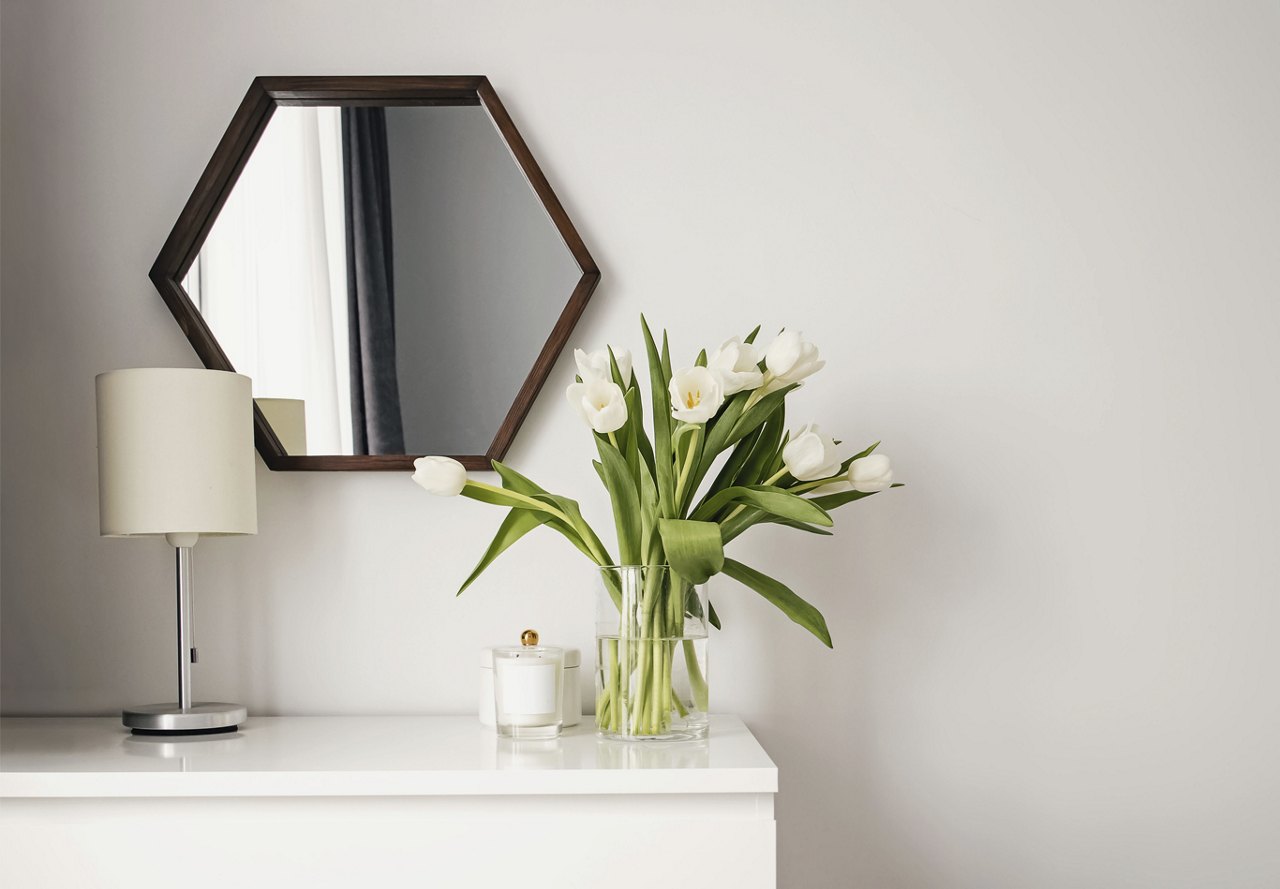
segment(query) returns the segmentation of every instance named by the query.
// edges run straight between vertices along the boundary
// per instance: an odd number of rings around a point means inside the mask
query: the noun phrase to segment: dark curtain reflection
[[[395,323],[390,174],[385,110],[381,108],[343,108],[341,114],[346,234],[353,438],[355,454],[404,454],[405,450],[397,373]]]

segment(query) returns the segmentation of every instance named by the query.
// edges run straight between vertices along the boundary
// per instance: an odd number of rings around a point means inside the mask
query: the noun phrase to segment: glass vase
[[[601,737],[629,740],[684,740],[706,738],[708,726],[708,694],[707,677],[708,605],[705,586],[690,583],[663,565],[645,566],[613,566],[599,569],[597,616],[596,726]]]

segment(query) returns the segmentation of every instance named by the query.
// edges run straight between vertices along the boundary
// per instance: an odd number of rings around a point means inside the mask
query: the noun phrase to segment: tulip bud
[[[825,365],[825,361],[820,359],[817,347],[805,339],[798,331],[785,330],[770,344],[765,353],[765,363],[768,373],[763,391],[757,394],[763,395],[800,381],[815,373]]]
[[[706,423],[717,413],[724,401],[724,394],[720,376],[707,368],[695,366],[677,371],[672,378],[669,389],[673,418],[692,424]]]
[[[612,375],[608,348],[593,351],[589,353],[581,349],[574,349],[574,355],[579,374],[584,382],[594,378],[612,382]],[[611,347],[625,388],[630,384],[632,377],[632,357],[630,351],[624,348]]]
[[[817,423],[805,427],[784,447],[782,455],[784,464],[789,474],[798,481],[814,481],[830,477],[839,472],[841,463],[834,440],[821,434]]]
[[[616,384],[602,377],[584,378],[584,382],[570,384],[565,392],[569,401],[578,411],[583,420],[597,433],[606,434],[616,431],[626,424],[628,415],[625,399],[622,389]]]
[[[739,337],[734,337],[723,344],[711,357],[707,366],[720,375],[724,396],[729,397],[741,391],[756,389],[763,383],[763,376],[758,367],[760,359],[754,345],[741,342]]]
[[[423,456],[414,461],[415,472],[412,480],[430,493],[442,496],[455,496],[461,493],[467,482],[467,473],[462,464],[452,458],[441,456]]]
[[[855,491],[866,493],[875,493],[889,488],[893,480],[893,472],[889,457],[882,454],[873,454],[853,461],[849,468],[848,481]]]

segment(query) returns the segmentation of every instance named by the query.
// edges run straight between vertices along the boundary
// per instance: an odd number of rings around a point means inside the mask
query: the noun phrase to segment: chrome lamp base
[[[238,704],[209,702],[192,704],[184,710],[176,703],[157,704],[128,708],[122,712],[122,724],[139,734],[210,734],[234,731],[247,717],[247,708]]]
[[[166,535],[168,542],[175,548],[177,576],[177,618],[178,702],[154,704],[128,708],[122,711],[122,723],[136,734],[153,735],[196,735],[232,732],[247,719],[247,709],[241,704],[217,702],[194,703],[192,691],[192,666],[198,661],[198,653],[194,644],[192,624],[192,549],[199,535],[183,533]]]

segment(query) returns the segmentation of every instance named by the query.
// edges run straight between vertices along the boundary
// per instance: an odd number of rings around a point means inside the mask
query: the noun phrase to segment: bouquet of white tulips
[[[492,465],[503,483],[500,488],[468,478],[461,464],[442,456],[416,460],[414,480],[433,493],[464,496],[510,509],[491,544],[458,592],[465,590],[507,547],[543,524],[559,533],[604,571],[605,584],[621,618],[617,641],[598,654],[607,662],[597,700],[597,725],[603,730],[639,736],[659,736],[690,709],[706,710],[706,688],[692,648],[684,649],[689,687],[683,695],[671,687],[672,664],[686,619],[721,624],[708,601],[705,616],[690,589],[721,572],[751,588],[830,647],[831,636],[821,612],[781,582],[725,555],[725,546],[755,525],[770,524],[828,536],[832,510],[896,485],[888,457],[873,453],[877,445],[842,459],[836,442],[811,424],[791,435],[786,431],[785,398],[824,365],[815,346],[797,332],[784,329],[764,351],[755,346],[758,327],[744,338],[732,338],[710,355],[702,351],[691,366],[673,371],[665,330],[659,345],[641,318],[648,361],[651,429],[645,429],[641,390],[627,349],[574,352],[579,376],[567,389],[568,399],[592,430],[599,458],[593,464],[612,501],[618,559],[585,520],[576,501],[548,491],[496,460]],[[610,566],[660,566],[634,589]]]

